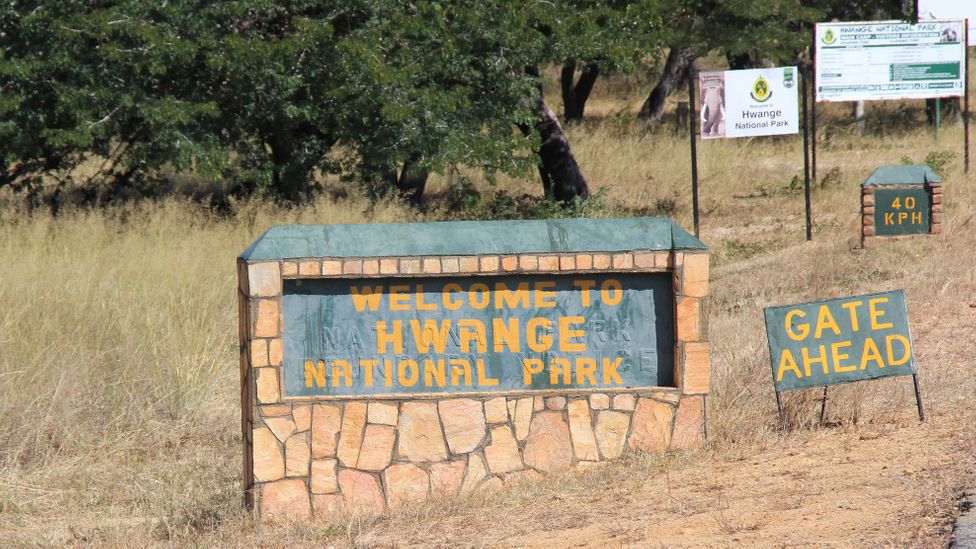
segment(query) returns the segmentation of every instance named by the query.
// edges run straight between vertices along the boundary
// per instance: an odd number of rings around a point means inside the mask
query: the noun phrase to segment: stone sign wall
[[[921,235],[937,235],[943,233],[943,181],[926,165],[884,166],[879,168],[862,184],[861,195],[861,243],[866,245],[884,238],[908,238]]]
[[[709,389],[709,349],[707,339],[708,256],[702,244],[666,219],[496,223],[460,223],[274,228],[239,258],[242,422],[246,500],[260,520],[327,518],[342,510],[378,512],[431,498],[500,487],[575,467],[586,467],[633,450],[656,451],[700,445],[705,437],[704,401]],[[522,366],[532,357],[525,338],[542,339],[546,331],[524,332],[518,342],[487,333],[485,371],[470,370],[475,380],[462,387],[398,384],[395,361],[436,365],[437,355],[411,354],[417,348],[391,350],[391,383],[383,385],[382,362],[353,369],[358,356],[371,356],[376,340],[370,326],[386,315],[379,307],[363,320],[341,306],[353,287],[421,284],[439,291],[452,284],[465,289],[473,281],[518,283],[536,280],[555,281],[571,298],[574,280],[599,288],[602,280],[624,281],[620,291],[648,289],[669,310],[654,317],[634,317],[636,309],[614,318],[637,318],[616,344],[596,331],[593,309],[560,302],[559,315],[584,319],[568,329],[577,354],[539,349],[542,383],[536,384]],[[623,373],[618,378],[596,375],[549,380],[551,358],[576,356],[598,365],[601,352]],[[368,237],[353,256],[337,242],[371,231],[392,230],[401,237],[394,246]],[[462,239],[453,244],[426,245],[432,234],[459,234],[491,230],[501,245]],[[339,335],[323,350],[307,342],[340,326],[355,329],[366,340],[356,343]],[[366,369],[376,369],[376,386],[365,384]],[[351,364],[331,371],[327,365],[336,360]],[[662,349],[656,340],[663,332],[669,339]],[[323,323],[324,310],[336,318]],[[559,340],[558,327],[547,335]],[[512,318],[530,318],[523,310]]]

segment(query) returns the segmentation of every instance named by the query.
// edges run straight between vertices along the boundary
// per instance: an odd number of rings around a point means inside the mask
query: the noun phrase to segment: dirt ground
[[[887,424],[827,427],[780,437],[769,447],[750,454],[695,452],[676,457],[676,462],[648,474],[647,478],[626,480],[604,492],[558,496],[551,491],[519,501],[519,512],[478,505],[444,523],[416,522],[413,527],[389,529],[384,525],[357,541],[371,545],[441,545],[523,547],[733,547],[946,547],[951,537],[953,519],[963,487],[974,486],[972,415],[942,412],[922,423],[907,415]],[[472,528],[457,528],[467,519]]]

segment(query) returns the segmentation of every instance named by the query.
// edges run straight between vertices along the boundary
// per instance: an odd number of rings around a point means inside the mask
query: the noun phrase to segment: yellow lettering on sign
[[[510,351],[516,353],[521,352],[520,345],[519,318],[511,318],[506,320],[501,318],[492,318],[493,342],[493,349],[495,353],[503,352],[506,345]]]
[[[441,358],[435,361],[429,358],[423,360],[424,369],[424,381],[425,387],[433,387],[435,382],[438,387],[445,387],[446,383],[446,377],[445,360]]]
[[[344,380],[344,384],[347,388],[352,386],[352,366],[348,361],[342,360],[334,360],[332,363],[332,387],[338,387],[340,383],[340,379]]]
[[[305,382],[305,387],[309,388],[313,386],[313,380],[316,387],[321,388],[326,385],[325,366],[325,362],[321,360],[314,363],[310,360],[306,360],[304,364]]]
[[[574,316],[572,317],[561,317],[558,319],[559,339],[559,350],[562,352],[582,352],[586,350],[584,341],[571,341],[578,338],[582,338],[586,335],[583,329],[573,329],[574,325],[582,324],[585,319],[580,316]]]
[[[452,311],[459,309],[463,306],[463,301],[456,299],[451,295],[454,293],[458,293],[462,291],[461,286],[455,283],[448,283],[443,286],[442,291],[442,299],[445,309]]]
[[[885,311],[877,309],[877,304],[889,302],[887,297],[877,297],[869,300],[869,304],[868,302],[872,330],[879,330],[891,328],[893,327],[893,323],[884,323],[880,322],[881,317],[885,315]]]
[[[841,306],[849,311],[852,329],[854,331],[859,331],[859,325],[856,313],[857,308],[864,304],[861,300],[843,303]]]
[[[590,279],[585,279],[581,280],[573,280],[573,286],[580,290],[581,305],[584,307],[590,306],[590,292],[595,286],[595,281]]]
[[[849,348],[853,344],[850,341],[831,343],[831,353],[833,357],[833,371],[839,373],[849,372],[857,370],[857,366],[853,364],[845,365],[841,365],[841,361],[850,358],[849,354],[839,352],[841,348]]]
[[[623,293],[621,283],[615,279],[606,279],[601,284],[601,300],[608,305],[616,305],[620,303],[623,297]]]
[[[552,336],[548,333],[552,327],[552,322],[548,319],[544,318],[534,317],[529,320],[526,326],[526,342],[529,349],[535,352],[543,352],[549,350],[552,346]],[[543,333],[538,333],[541,329]]]
[[[500,383],[498,379],[487,376],[485,369],[485,364],[483,359],[476,359],[476,365],[478,385],[484,387],[496,386]]]
[[[864,349],[861,358],[859,370],[864,370],[870,361],[874,361],[877,365],[878,368],[884,368],[885,364],[879,349],[877,345],[871,337],[865,339]]]
[[[482,283],[474,283],[469,287],[468,292],[469,302],[472,307],[476,309],[483,309],[487,307],[490,301],[490,295],[488,286]]]
[[[889,366],[898,366],[907,363],[911,356],[910,345],[909,341],[903,336],[899,334],[889,334],[885,339],[888,363]],[[899,341],[902,345],[903,353],[902,357],[896,360],[894,356],[894,351],[892,343],[895,341]]]
[[[829,328],[836,335],[840,335],[841,333],[840,329],[833,317],[827,305],[821,305],[818,312],[818,316],[815,334],[815,339],[819,339],[825,329]]]
[[[540,281],[535,283],[534,292],[534,308],[552,308],[556,306],[555,298],[556,292],[550,290],[555,287],[555,282],[551,281]]]
[[[405,293],[409,291],[409,286],[403,285],[395,285],[390,287],[390,291],[389,298],[391,311],[406,311],[410,310],[409,303],[409,296]]]
[[[403,344],[402,321],[398,320],[392,321],[393,328],[391,333],[387,331],[387,322],[379,319],[376,323],[376,328],[377,354],[387,354],[387,347],[391,344],[393,348],[392,353],[399,354],[403,353]]]
[[[461,319],[458,321],[459,345],[463,352],[470,353],[472,339],[475,343],[475,348],[477,353],[483,353],[487,352],[487,343],[486,330],[483,323],[474,319]]]
[[[921,212],[913,212],[911,215],[911,223],[914,224],[921,224],[922,222],[922,216]]]
[[[371,360],[361,359],[359,361],[359,365],[363,373],[364,381],[364,385],[367,387],[373,387],[373,369],[379,364],[379,360]]]
[[[622,357],[617,357],[612,361],[608,358],[602,358],[602,365],[603,383],[608,384],[613,383],[622,385],[623,382],[617,371],[622,361]]]
[[[544,368],[544,364],[541,359],[527,358],[522,360],[523,372],[523,381],[524,385],[529,386],[532,384],[534,375],[542,372]]]
[[[504,282],[495,282],[495,309],[501,309],[506,308],[513,309],[521,307],[524,308],[529,308],[529,286],[528,282],[520,282],[515,290],[510,290]]]
[[[351,286],[351,294],[354,306],[357,312],[362,312],[367,309],[370,311],[376,311],[380,305],[383,287],[382,284],[377,286],[363,286],[361,290],[358,286]]]
[[[422,284],[417,284],[416,289],[416,309],[422,311],[436,311],[438,308],[435,303],[425,303],[424,298],[424,292]]]
[[[569,361],[563,358],[553,358],[550,362],[549,368],[550,384],[554,385],[561,383],[567,385],[571,383],[571,367]],[[562,375],[562,381],[558,378]]]
[[[463,385],[468,386],[472,386],[472,380],[471,365],[468,360],[459,358],[453,358],[449,360],[451,371],[451,385],[456,387],[461,385],[459,380],[463,378]]]
[[[594,385],[596,384],[595,373],[597,366],[596,362],[594,359],[586,357],[579,357],[576,361],[576,384],[581,385],[585,384]]]
[[[818,348],[820,352],[820,357],[811,357],[809,353],[809,348],[804,346],[801,350],[801,353],[804,370],[807,376],[811,376],[811,371],[810,366],[817,363],[821,364],[824,375],[829,372],[826,350],[826,346],[821,344]]]
[[[788,370],[793,371],[795,375],[798,379],[802,378],[803,376],[792,354],[788,349],[784,349],[777,372],[776,381],[779,382],[783,379],[784,372]]]
[[[800,341],[809,336],[810,328],[808,323],[803,323],[796,326],[798,331],[794,332],[793,327],[792,318],[797,317],[802,318],[806,316],[805,312],[799,309],[789,310],[785,316],[785,329],[788,337],[796,341]]]
[[[408,359],[403,359],[397,365],[397,378],[400,385],[407,387],[411,387],[415,385],[419,379],[419,367],[415,360]]]
[[[886,212],[884,218],[884,224],[886,225],[890,225],[894,224],[894,212]]]
[[[439,327],[436,320],[432,319],[425,319],[422,327],[419,320],[411,318],[410,323],[417,349],[421,353],[429,353],[432,343],[435,352],[441,354],[445,352],[448,339],[451,321],[448,319],[441,320]]]

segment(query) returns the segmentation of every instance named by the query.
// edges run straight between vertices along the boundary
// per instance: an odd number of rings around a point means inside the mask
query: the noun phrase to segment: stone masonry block
[[[259,367],[268,366],[269,364],[267,339],[255,339],[250,342],[250,349],[251,367]]]
[[[286,261],[282,263],[281,269],[281,273],[283,277],[293,277],[298,275],[298,263],[293,261]]]
[[[518,266],[518,256],[503,256],[501,259],[501,266],[503,271],[509,272],[517,270]]]
[[[546,272],[555,272],[559,270],[559,259],[557,256],[549,255],[544,256],[539,256],[539,270]]]
[[[644,270],[649,270],[655,268],[655,256],[653,252],[636,252],[633,254],[634,260],[634,266],[639,269]]]
[[[479,269],[477,256],[464,256],[459,258],[459,268],[461,273],[467,274],[476,273]]]
[[[699,446],[704,442],[704,423],[703,396],[686,396],[680,400],[674,423],[674,428],[671,440],[671,448],[689,448]]]
[[[485,437],[486,425],[482,401],[464,398],[457,399],[442,400],[437,403],[438,410],[443,426],[449,449],[455,454],[461,454],[469,452],[477,448]]]
[[[358,460],[367,418],[367,405],[363,402],[347,402],[344,407],[337,451],[337,455],[342,465],[346,467],[356,467]]]
[[[708,394],[710,386],[710,375],[709,344],[705,342],[683,344],[684,356],[684,363],[682,368],[677,369],[678,376],[676,383],[684,394]]]
[[[559,269],[563,271],[576,270],[575,255],[564,255],[559,257]]]
[[[364,259],[363,262],[362,273],[365,275],[375,275],[379,274],[379,259]]]
[[[593,254],[593,269],[602,270],[609,269],[611,264],[611,256],[608,254]]]
[[[677,301],[676,310],[676,323],[677,339],[682,342],[699,341],[702,335],[701,326],[701,300],[697,298],[685,297],[679,297]]]
[[[440,274],[442,271],[440,259],[435,257],[427,257],[422,259],[422,267],[424,274]]]
[[[275,297],[281,293],[281,276],[279,264],[276,260],[272,262],[264,262],[248,264],[248,282],[250,290],[251,297]]]
[[[339,260],[322,260],[322,274],[328,276],[334,276],[341,275],[343,271],[343,262]]]
[[[342,270],[343,274],[362,274],[363,260],[361,259],[347,259],[343,261]]]
[[[256,304],[256,318],[254,332],[255,337],[274,337],[278,336],[279,319],[279,307],[277,299],[259,299]]]
[[[317,260],[303,260],[299,262],[299,275],[304,276],[321,276],[321,263]]]
[[[394,258],[384,258],[380,260],[380,274],[396,274],[398,271],[398,260]]]
[[[261,427],[253,430],[252,439],[253,472],[255,480],[262,482],[273,481],[285,477],[285,464],[277,437],[267,428]]]
[[[708,293],[709,269],[709,258],[708,254],[684,253],[683,260],[682,287],[680,293],[686,296],[695,297],[705,297]]]
[[[417,258],[407,258],[399,260],[399,270],[400,274],[421,274],[421,261]]]
[[[275,403],[279,401],[279,396],[278,369],[273,367],[256,368],[256,390],[258,402],[264,404],[271,403]]]
[[[311,511],[309,494],[304,481],[300,479],[287,479],[265,484],[262,488],[261,506],[262,510],[262,519],[267,522],[285,522],[310,518]]]
[[[459,257],[445,257],[441,259],[442,271],[445,273],[460,273]]]
[[[576,254],[576,268],[579,270],[589,270],[593,268],[593,256],[589,254]]]
[[[281,366],[283,359],[283,339],[279,338],[268,340],[268,352],[270,365],[275,366]]]
[[[538,269],[539,262],[538,261],[538,256],[534,255],[520,255],[519,258],[519,268],[524,271],[534,271]]]
[[[634,259],[632,254],[628,253],[621,253],[617,254],[613,254],[612,259],[612,264],[614,269],[632,269],[634,266]]]
[[[667,449],[670,442],[671,435],[672,421],[674,415],[673,408],[667,404],[646,398],[639,398],[632,417],[632,431],[628,443],[631,448],[652,452],[658,452]]]
[[[480,272],[497,272],[499,269],[500,260],[498,256],[482,256],[479,258],[480,268]]]

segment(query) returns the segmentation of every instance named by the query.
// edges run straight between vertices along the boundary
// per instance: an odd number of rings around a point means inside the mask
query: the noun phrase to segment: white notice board
[[[964,42],[965,32],[963,20],[938,20],[914,24],[899,22],[820,23],[815,28],[815,65],[815,101],[846,101],[954,97],[964,95],[965,46]]]
[[[798,72],[796,67],[780,67],[776,68],[699,72],[700,96],[699,105],[701,137],[705,139],[794,134],[799,132],[798,115]]]

